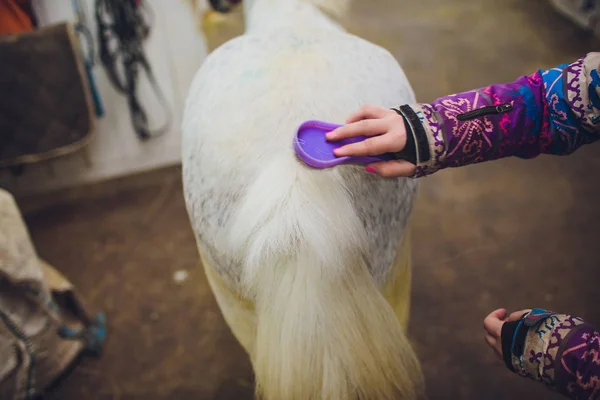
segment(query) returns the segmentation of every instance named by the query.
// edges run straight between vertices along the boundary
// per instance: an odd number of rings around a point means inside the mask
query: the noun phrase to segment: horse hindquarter
[[[259,394],[267,399],[384,399],[413,398],[420,384],[419,364],[403,331],[409,314],[410,264],[409,237],[405,234],[416,188],[414,181],[377,179],[357,167],[343,167],[330,170],[313,170],[296,160],[291,145],[295,128],[303,121],[314,118],[341,122],[351,111],[366,103],[390,105],[415,101],[409,83],[394,59],[383,50],[350,35],[295,32],[264,36],[247,35],[232,42],[213,53],[192,84],[184,118],[184,178],[186,201],[209,281],[229,326],[253,359]]]

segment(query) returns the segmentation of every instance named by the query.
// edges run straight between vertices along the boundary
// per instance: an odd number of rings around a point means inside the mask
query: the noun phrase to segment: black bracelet
[[[400,110],[392,108],[398,114],[403,118],[406,130],[406,143],[404,149],[398,152],[391,153],[396,160],[405,160],[415,165],[419,164],[418,163],[418,157],[416,145],[415,138],[412,128],[406,116]]]
[[[427,135],[423,126],[418,116],[409,105],[403,105],[398,108],[399,109],[393,108],[393,110],[403,117],[405,123],[407,136],[407,142],[404,150],[401,151],[402,155],[401,159],[406,159],[416,165],[419,163],[429,161],[430,157],[431,157]],[[410,161],[407,157],[411,157]]]
[[[517,357],[521,357],[524,350],[525,341],[529,327],[523,323],[524,317],[530,313],[524,313],[519,320],[515,321],[505,322],[502,326],[501,334],[502,352],[503,359],[506,365],[512,372],[516,372],[512,364],[512,357],[513,353]]]

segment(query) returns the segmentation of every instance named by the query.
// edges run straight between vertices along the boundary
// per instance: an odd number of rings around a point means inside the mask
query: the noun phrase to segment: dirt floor
[[[592,145],[569,157],[541,157],[532,161],[504,160],[440,173],[422,180],[420,196],[413,218],[414,287],[410,333],[424,367],[429,399],[452,399],[559,398],[536,383],[511,375],[487,348],[482,337],[482,319],[496,307],[515,309],[537,306],[577,314],[600,326],[598,292],[600,273],[600,187],[594,173],[600,170],[599,148]],[[70,278],[93,308],[108,313],[109,339],[102,359],[85,361],[49,395],[48,399],[252,399],[252,371],[246,356],[225,325],[200,267],[183,200],[178,166],[173,168],[21,202],[38,252]],[[357,1],[345,24],[352,32],[390,49],[402,64],[421,102],[430,101],[439,96],[503,81],[578,58],[600,44],[554,13],[546,0],[387,0]]]

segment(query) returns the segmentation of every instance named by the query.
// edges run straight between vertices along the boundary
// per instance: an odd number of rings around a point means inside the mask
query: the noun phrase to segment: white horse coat
[[[340,0],[245,0],[246,33],[230,41],[211,53],[193,80],[185,108],[183,127],[183,174],[186,203],[206,272],[224,315],[233,332],[251,356],[257,379],[257,393],[268,400],[347,399],[393,399],[414,397],[420,384],[420,367],[402,328],[407,321],[410,284],[408,238],[400,248],[416,193],[416,181],[408,179],[384,179],[365,172],[363,167],[343,166],[325,170],[312,169],[297,159],[292,146],[295,131],[302,122],[313,118],[341,124],[350,113],[366,103],[390,106],[415,102],[413,91],[401,67],[388,51],[346,32],[318,8],[334,13],[346,4]]]

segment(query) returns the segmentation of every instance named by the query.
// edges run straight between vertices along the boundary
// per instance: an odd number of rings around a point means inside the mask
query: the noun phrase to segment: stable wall
[[[81,151],[49,161],[26,166],[24,173],[17,177],[5,170],[0,170],[0,186],[18,195],[35,193],[89,183],[179,163],[181,138],[180,127],[184,102],[190,82],[207,54],[207,47],[190,3],[182,0],[146,0],[154,12],[154,19],[149,37],[145,43],[145,50],[156,78],[169,104],[173,119],[170,129],[161,137],[142,142],[137,137],[132,127],[126,98],[116,91],[108,80],[102,65],[98,64],[94,70],[95,79],[105,110],[105,115],[96,121],[96,131],[89,145]],[[75,21],[71,0],[34,0],[38,16],[42,25],[63,21]],[[145,75],[141,74],[139,80],[139,97],[151,121],[151,127],[160,126],[165,119],[165,114]],[[97,41],[94,11],[95,0],[83,0],[92,34]]]

